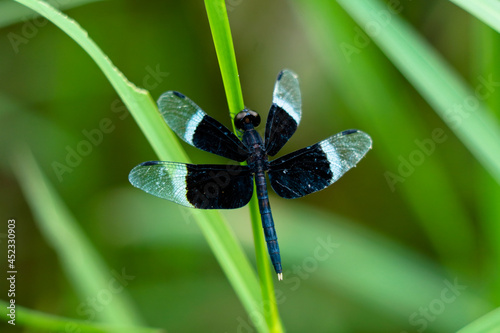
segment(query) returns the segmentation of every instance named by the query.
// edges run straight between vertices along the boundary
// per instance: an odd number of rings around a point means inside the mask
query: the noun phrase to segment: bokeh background
[[[500,305],[499,259],[500,255],[500,187],[494,177],[454,133],[483,110],[497,129],[500,99],[499,34],[451,1],[391,1],[392,9],[383,1],[372,1],[385,7],[388,22],[402,22],[416,33],[470,89],[471,100],[464,99],[464,111],[455,114],[451,101],[448,115],[442,118],[394,64],[406,59],[390,59],[367,34],[342,6],[332,1],[260,1],[230,0],[227,5],[245,104],[266,117],[277,72],[286,67],[297,73],[301,83],[303,114],[301,126],[280,154],[304,147],[345,129],[357,128],[371,134],[375,145],[359,165],[328,189],[292,202],[270,193],[286,278],[275,286],[282,320],[287,332],[452,332]],[[13,1],[0,1],[0,14],[0,197],[2,253],[6,253],[6,220],[15,217],[18,271],[16,303],[31,309],[81,321],[104,321],[101,309],[123,296],[144,326],[164,328],[170,332],[254,332],[251,322],[188,210],[133,188],[126,179],[131,168],[144,161],[158,159],[105,76],[87,54],[61,30]],[[203,2],[199,1],[59,1],[67,14],[79,23],[131,82],[150,91],[154,100],[166,90],[178,90],[191,98],[211,116],[230,126],[223,85]],[[80,293],[48,234],[33,212],[20,184],[28,148],[85,238],[104,261],[110,276],[128,276],[107,295],[84,295]],[[223,213],[254,265],[253,243],[247,208]],[[227,163],[223,159],[182,144],[194,163]],[[6,300],[7,285],[3,280],[0,299]],[[87,147],[87,152],[76,157],[74,152]],[[94,133],[94,142],[88,147],[89,133]],[[467,102],[482,107],[467,109]],[[13,328],[3,323],[3,332]]]

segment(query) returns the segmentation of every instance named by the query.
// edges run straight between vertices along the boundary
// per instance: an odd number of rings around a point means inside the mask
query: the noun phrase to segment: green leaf
[[[70,281],[76,289],[82,300],[92,295],[96,297],[101,291],[109,288],[110,281],[114,279],[113,275],[122,275],[122,271],[126,272],[126,268],[119,269],[115,272],[109,269],[99,254],[55,191],[42,173],[30,152],[24,147],[17,149],[19,155],[13,156],[12,168],[15,173],[40,229],[45,237],[58,254],[63,268],[66,272]],[[142,323],[125,291],[113,295],[113,301],[96,314],[104,322],[130,326],[136,326]]]
[[[156,105],[147,91],[139,88],[127,80],[123,74],[112,64],[110,60],[88,36],[87,32],[82,29],[77,23],[42,1],[32,0],[16,0],[43,15],[60,28],[69,36],[75,40],[93,59],[104,73],[131,113],[146,137],[161,160],[189,161],[178,141],[165,123],[157,109]],[[260,317],[262,300],[259,291],[259,286],[254,271],[233,234],[219,213],[215,211],[193,211],[192,216],[196,220],[213,252],[245,308],[252,316],[255,326],[262,331],[267,331]]]
[[[450,332],[488,308],[488,304],[477,296],[478,292],[465,277],[454,275],[444,275],[441,268],[410,250],[364,227],[357,225],[354,221],[298,204],[288,208],[277,210],[276,218],[287,222],[287,229],[280,230],[282,237],[282,248],[287,248],[287,255],[294,259],[294,285],[300,285],[297,280],[316,279],[316,288],[324,288],[339,297],[343,297],[361,306],[366,306],[376,313],[383,313],[385,317],[399,320],[407,325],[410,316],[421,318],[414,315],[421,307],[426,307],[435,299],[442,297],[443,290],[454,284],[461,286],[453,296],[453,306],[448,306],[435,322],[429,324],[429,328],[437,332]],[[284,291],[291,287],[283,286]]]
[[[273,202],[275,219],[286,223],[286,227],[280,229],[280,247],[286,254],[285,281],[275,285],[280,305],[287,309],[283,314],[285,322],[290,323],[297,317],[292,308],[301,309],[302,315],[294,320],[301,321],[311,313],[317,311],[317,307],[307,308],[293,302],[304,293],[315,292],[313,300],[317,302],[325,301],[328,305],[319,317],[342,316],[343,311],[335,308],[337,302],[348,309],[352,306],[362,308],[366,315],[374,314],[383,321],[400,323],[402,332],[410,316],[419,312],[419,308],[428,306],[432,300],[441,297],[443,290],[448,287],[446,280],[453,285],[456,278],[458,283],[467,287],[439,316],[439,320],[429,324],[429,330],[435,332],[452,332],[492,307],[482,299],[475,283],[459,275],[445,275],[442,268],[427,258],[351,220],[296,202],[291,206],[287,200],[276,198]],[[164,207],[159,203],[147,201],[132,190],[114,191],[102,194],[104,199],[99,201],[100,219],[104,220],[114,213],[117,205],[124,207],[119,216],[119,224],[132,239],[123,240],[127,245],[131,242],[137,246],[161,247],[164,240],[181,248],[188,246],[199,251],[206,251],[202,245],[191,245],[197,242],[197,235],[180,227],[168,231],[153,222],[153,217],[165,215]],[[253,237],[245,226],[235,226],[237,234],[250,251]],[[147,206],[149,218],[145,225],[137,226],[135,222],[140,206]],[[224,213],[230,219],[243,219],[243,213],[238,210],[229,210]],[[307,319],[304,324],[311,331],[319,331],[316,324]]]
[[[68,332],[95,333],[160,333],[165,331],[160,329],[140,327],[134,327],[119,325],[121,326],[95,323],[90,323],[87,321],[79,321],[72,319],[59,317],[32,310],[19,305],[15,305],[15,324],[19,326],[31,327],[37,331]],[[0,306],[4,309],[12,305],[6,302],[7,301],[0,300]],[[11,320],[9,316],[2,316],[2,320],[7,321]]]
[[[489,255],[487,256],[489,263],[488,267],[492,278],[487,284],[488,296],[495,304],[500,304],[500,275],[496,274],[498,264],[500,261],[500,225],[498,222],[500,218],[500,188],[484,170],[479,170],[479,175],[475,191],[478,197],[476,201],[478,205],[477,211],[481,213],[479,219],[483,232],[484,238],[489,245],[485,244],[485,248],[490,248]],[[473,34],[470,34],[470,39],[473,43],[472,48],[477,51],[474,53],[475,58],[470,61],[474,64],[475,72],[489,73],[496,78],[500,78],[500,68],[497,64],[497,60],[500,56],[500,41],[498,33],[478,21],[473,28]],[[497,119],[500,119],[500,94],[496,93],[492,93],[490,97],[486,101],[493,112]]]
[[[323,0],[313,1],[297,0],[297,11],[301,13],[301,17],[325,69],[325,74],[333,83],[339,94],[359,123],[360,128],[372,136],[374,143],[373,153],[379,156],[386,169],[383,175],[391,191],[400,193],[412,212],[420,223],[446,266],[450,268],[466,271],[469,264],[457,259],[474,252],[474,233],[466,211],[461,203],[439,155],[435,153],[426,157],[425,162],[404,174],[400,174],[401,160],[418,150],[414,140],[430,140],[434,129],[429,130],[418,116],[420,112],[414,101],[401,91],[402,84],[395,75],[389,75],[391,66],[373,46],[368,36],[364,34],[347,15],[337,2]],[[334,112],[327,112],[323,117],[330,117],[329,121],[334,122],[336,116]],[[436,202],[440,202],[440,207],[436,210]],[[390,183],[394,179],[399,179],[394,183]],[[354,3],[349,4],[356,7]]]
[[[237,113],[244,109],[244,105],[236,62],[236,60],[226,8],[224,1],[216,0],[205,0],[205,5],[208,17],[221,72],[231,117],[232,120]],[[233,121],[233,131],[236,131]]]
[[[352,1],[340,0],[339,4],[363,27],[377,26],[377,33],[373,33],[371,37],[391,61],[433,108],[436,112],[476,158],[495,179],[500,185],[500,128],[498,124],[490,115],[480,96],[468,86],[464,81],[425,40],[421,38],[413,28],[404,21],[388,7],[378,0],[370,0]]]
[[[205,0],[205,4],[221,72],[228,102],[231,121],[237,113],[244,109],[244,106],[234,50],[228,18],[224,0]],[[254,238],[255,250],[260,281],[263,301],[267,306],[262,310],[267,323],[268,327],[271,332],[282,332],[283,330],[278,310],[274,291],[273,280],[273,275],[269,261],[260,220],[259,208],[255,188],[254,193],[249,205],[250,209],[250,216]],[[233,131],[237,132],[232,120],[233,127]]]
[[[469,324],[463,328],[456,333],[500,333],[500,308],[497,308]]]
[[[70,19],[64,14],[58,11],[45,2],[37,0],[15,0],[18,2],[38,12],[64,31],[69,36],[77,42],[92,58],[104,73],[127,107],[139,125],[159,157],[163,159],[181,159],[186,157],[174,135],[168,128],[158,111],[155,103],[147,91],[139,88],[125,78],[125,76],[114,66],[110,60],[88,36],[87,32],[80,27],[75,21]]]
[[[3,13],[0,17],[0,28],[10,25],[18,23],[24,20],[28,17],[33,16],[33,12],[27,8],[19,5],[12,1],[0,1],[0,13]],[[99,1],[101,0],[73,0],[69,2],[63,2],[55,0],[46,1],[53,6],[62,10],[69,9],[81,6],[90,3]],[[35,17],[37,16],[35,13]]]
[[[465,10],[472,14],[498,32],[500,32],[500,2],[495,0],[449,0],[452,2],[461,7]]]

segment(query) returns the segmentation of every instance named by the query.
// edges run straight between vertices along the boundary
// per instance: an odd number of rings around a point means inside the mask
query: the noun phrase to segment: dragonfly
[[[296,131],[301,119],[301,96],[297,74],[289,70],[282,70],[278,75],[274,88],[272,102],[266,123],[264,141],[256,129],[261,120],[259,114],[252,110],[245,108],[234,117],[234,123],[242,139],[216,120],[208,115],[197,105],[186,96],[176,91],[168,91],[161,95],[158,101],[159,110],[166,123],[182,140],[199,149],[239,162],[246,162],[246,165],[236,164],[190,164],[162,161],[150,161],[139,164],[130,171],[129,180],[132,185],[148,193],[184,206],[201,209],[233,209],[245,206],[250,200],[253,194],[255,185],[263,230],[271,262],[279,280],[283,280],[283,275],[280,252],[267,190],[266,174],[273,189],[279,196],[288,199],[298,198],[321,190],[331,185],[359,162],[372,147],[372,139],[368,134],[356,129],[346,130],[317,143],[270,161],[268,156],[275,156]]]

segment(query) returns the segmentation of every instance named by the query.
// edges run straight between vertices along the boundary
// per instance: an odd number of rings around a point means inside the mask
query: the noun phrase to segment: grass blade
[[[500,333],[500,308],[497,308],[466,326],[458,331],[457,333]]]
[[[472,14],[498,32],[500,32],[500,2],[493,0],[449,0],[452,2]]]
[[[31,15],[33,15],[32,11],[11,1],[0,1],[0,13],[3,13],[0,17],[0,28],[21,22]],[[74,1],[61,3],[58,1],[47,1],[48,3],[61,10],[69,9],[84,5],[90,3],[99,1],[101,0],[72,0]]]
[[[205,5],[215,46],[225,90],[231,117],[232,120],[238,112],[244,109],[244,105],[236,62],[236,60],[226,8],[224,1],[214,0],[205,0]],[[233,122],[233,130],[236,131]]]
[[[463,80],[435,51],[430,45],[426,42],[407,24],[399,17],[390,11],[382,2],[373,0],[351,1],[342,0],[338,2],[362,27],[375,22],[379,28],[377,34],[373,34],[372,38],[391,61],[425,99],[475,157],[496,180],[500,185],[500,128],[497,122],[492,118],[481,100],[481,96],[468,87]]]
[[[146,90],[138,88],[126,79],[124,75],[113,65],[109,59],[89,37],[87,33],[75,22],[43,1],[31,0],[16,0],[47,18],[73,39],[88,53],[101,69],[122,99],[160,159],[166,160],[189,161],[178,141],[163,120],[153,100]],[[228,226],[219,213],[214,211],[192,211],[192,215],[199,225],[207,241],[245,308],[252,316],[255,326],[262,331],[266,331],[266,327],[260,317],[260,305],[262,301],[259,291],[258,282],[249,262]]]
[[[440,332],[449,332],[453,331],[489,307],[488,303],[477,297],[478,292],[465,277],[454,275],[443,275],[443,271],[433,263],[376,233],[356,225],[355,221],[351,221],[307,207],[295,207],[279,210],[280,220],[287,220],[287,226],[284,245],[291,249],[289,254],[297,260],[294,268],[298,272],[294,277],[305,278],[314,278],[320,281],[315,287],[333,291],[360,305],[367,306],[377,313],[383,313],[386,318],[399,319],[403,325],[408,325],[408,318],[420,308],[427,306],[432,299],[440,296],[447,284],[445,280],[452,283],[456,282],[466,287],[455,300],[454,306],[449,308],[436,321],[428,324],[431,331]],[[313,262],[317,263],[317,271],[310,268],[315,266]],[[310,221],[306,228],[302,221]]]
[[[24,149],[19,149],[20,154],[14,157],[12,167],[39,226],[46,239],[55,249],[68,276],[82,299],[86,298],[92,295],[97,295],[103,290],[107,290],[109,283],[113,277],[102,258],[86,237],[76,221],[45,177],[42,173],[30,152]],[[97,313],[100,319],[108,323],[136,326],[142,323],[125,292],[113,294],[113,301]]]
[[[18,325],[32,328],[39,332],[44,331],[56,332],[77,331],[83,333],[160,333],[165,331],[160,329],[140,327],[132,327],[111,325],[107,324],[91,323],[87,321],[77,321],[73,319],[59,317],[32,310],[19,305],[15,305],[16,317],[15,325]],[[0,299],[0,306],[7,309],[10,304]],[[2,316],[2,319],[6,321],[9,320],[9,316]]]
[[[229,106],[231,119],[239,112],[244,109],[244,106],[237,68],[236,60],[226,8],[224,0],[205,0],[205,4],[221,72]],[[267,324],[271,332],[282,332],[283,330],[278,310],[275,296],[271,269],[261,226],[257,197],[254,188],[254,194],[249,204],[250,210],[250,216],[254,238],[256,257],[263,301],[269,311],[263,311]],[[237,133],[233,123],[233,131]]]
[[[492,278],[489,282],[488,294],[489,298],[496,304],[500,304],[500,276],[496,274],[497,266],[500,261],[500,223],[500,207],[497,202],[500,202],[500,188],[484,170],[479,170],[479,181],[475,190],[478,196],[478,210],[480,212],[480,222],[483,226],[483,230],[484,237],[489,243],[488,260]],[[478,51],[475,53],[476,57],[473,62],[477,68],[473,68],[476,72],[489,73],[496,78],[500,77],[500,69],[495,62],[500,56],[500,42],[497,32],[479,22],[475,22],[474,33],[470,35],[473,46]],[[500,119],[500,94],[493,94],[486,102],[497,118]]]
[[[282,315],[284,321],[293,325],[293,332],[321,332],[321,322],[333,319],[350,321],[335,304],[340,303],[342,308],[358,307],[361,315],[374,315],[382,321],[399,323],[399,332],[409,325],[408,318],[422,307],[427,307],[434,298],[439,298],[446,285],[445,280],[453,283],[456,277],[459,284],[468,286],[440,316],[438,320],[428,324],[428,332],[453,332],[492,308],[481,296],[482,287],[460,275],[445,275],[441,267],[408,248],[348,219],[307,206],[299,202],[292,205],[277,197],[274,203],[276,220],[286,221],[286,228],[280,229],[281,245],[286,250],[287,264],[284,270],[288,279],[275,285],[281,307],[287,308]],[[152,217],[165,214],[163,206],[159,203],[151,203],[133,191],[128,189],[110,193],[102,203],[103,219],[112,214],[117,203],[126,203],[119,216],[120,224],[128,234],[132,235],[134,244],[155,244],[160,248],[164,239],[180,247],[185,247],[196,242],[197,235],[182,228],[168,231],[155,225],[151,218],[139,228],[135,223],[138,207],[148,205],[148,214]],[[306,307],[296,302],[301,293],[311,289],[317,292],[312,300],[316,306]],[[241,226],[235,230],[238,236],[249,250],[253,247],[251,234],[246,227]],[[229,210],[225,212],[229,219],[243,219],[245,214],[237,210]],[[204,246],[198,245],[197,251],[203,256]],[[350,327],[349,332],[363,330]],[[416,331],[415,326],[413,330],[405,329],[409,332]],[[321,311],[316,311],[322,303]],[[297,310],[302,316],[296,316]]]
[[[304,24],[326,69],[326,73],[339,91],[339,95],[349,107],[362,128],[372,135],[375,145],[373,152],[379,155],[387,170],[396,173],[400,164],[400,158],[416,150],[415,139],[427,138],[431,135],[423,122],[417,117],[419,111],[414,102],[400,93],[401,85],[393,76],[388,75],[387,62],[379,52],[369,45],[368,35],[364,45],[349,57],[342,51],[342,46],[353,44],[355,39],[363,37],[356,30],[355,25],[338,3],[325,0],[313,1],[296,1],[298,6],[297,10],[304,20]],[[466,271],[470,269],[460,258],[476,251],[471,224],[438,154],[434,154],[409,175],[405,176],[402,183],[388,184],[392,192],[399,191],[422,226],[442,260],[447,267]],[[435,202],[443,203],[439,210],[435,209]],[[367,86],[367,81],[376,83]],[[329,120],[334,122],[334,115]]]
[[[110,60],[88,36],[87,32],[80,27],[77,23],[45,2],[37,0],[15,0],[18,2],[36,11],[40,14],[48,19],[62,30],[82,47],[92,58],[100,68],[126,105],[146,136],[148,140],[159,157],[163,159],[172,158],[186,158],[175,138],[174,134],[170,131],[157,110],[156,104],[146,90],[137,87],[125,78],[123,74],[112,64]]]

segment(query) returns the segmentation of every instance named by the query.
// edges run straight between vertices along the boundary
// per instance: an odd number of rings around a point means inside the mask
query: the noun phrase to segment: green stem
[[[9,301],[9,303],[3,300],[0,300],[0,306],[3,310],[7,308],[7,313],[11,313],[11,309],[14,311],[15,317],[11,317],[4,315],[2,316],[2,320],[9,321],[15,318],[13,323],[26,327],[30,327],[38,331],[64,332],[69,331],[77,331],[83,333],[128,333],[158,333],[163,332],[163,330],[155,328],[124,326],[111,325],[111,324],[94,323],[87,321],[80,321],[51,315],[26,308],[14,303],[14,308]]]
[[[252,223],[252,229],[254,237],[254,243],[257,262],[258,273],[261,286],[262,298],[264,303],[263,310],[263,314],[266,319],[270,332],[284,332],[284,330],[280,319],[274,292],[273,278],[274,272],[268,258],[267,251],[267,246],[264,239],[262,228],[260,224],[260,214],[258,204],[255,194],[256,190],[254,187],[254,196],[249,204],[250,216]]]
[[[230,28],[224,0],[205,0],[205,4],[211,30],[218,59],[229,107],[231,118],[234,119],[234,116],[244,108],[243,100]],[[272,278],[273,274],[267,253],[261,225],[258,204],[256,196],[256,190],[249,205],[252,227],[254,238],[254,244],[263,300],[262,311],[270,332],[283,332],[283,330],[277,307],[274,291],[274,287]],[[233,122],[233,130],[236,131]]]
[[[477,319],[471,323],[459,330],[457,333],[479,333],[498,332],[498,327],[500,327],[500,308],[497,308]]]
[[[244,106],[234,50],[227,13],[224,1],[218,0],[205,0],[205,4],[211,30],[218,59],[231,117],[232,120],[238,112],[244,109]],[[236,131],[233,122],[233,130]]]
[[[18,2],[34,10],[48,19],[60,28],[86,51],[102,70],[125,104],[161,160],[174,160],[189,161],[173,133],[162,118],[154,101],[146,90],[138,88],[132,83],[114,66],[110,60],[90,38],[87,32],[80,27],[77,23],[53,8],[47,2],[40,0],[15,0]],[[197,210],[192,212],[192,216],[202,231],[204,236],[232,286],[246,310],[254,321],[254,325],[259,332],[269,332],[266,321],[262,317],[262,300],[255,272],[252,268],[240,245],[226,222],[218,211]],[[74,260],[66,264],[73,266],[81,261]],[[60,217],[59,211],[57,210],[50,213]],[[65,253],[66,248],[61,247],[57,249]],[[36,200],[43,200],[47,197],[42,196]],[[129,320],[135,316],[128,315]],[[94,279],[86,280],[92,282]]]

